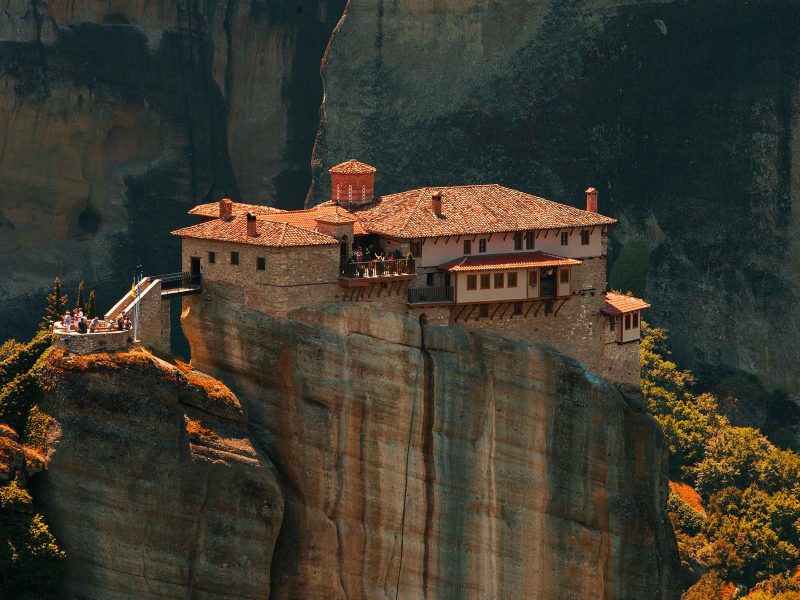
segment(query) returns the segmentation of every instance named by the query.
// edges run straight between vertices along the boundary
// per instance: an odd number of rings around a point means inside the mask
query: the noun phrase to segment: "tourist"
[[[95,333],[99,326],[99,320],[96,315],[91,321],[89,325],[89,332],[91,333]]]
[[[117,329],[121,331],[124,329],[124,315],[120,314],[117,319]]]
[[[84,319],[84,314],[83,309],[79,307],[77,310],[78,311],[77,315],[78,319]]]
[[[86,321],[84,318],[80,318],[78,322],[78,329],[79,333],[84,334],[88,333],[87,332],[87,326]]]
[[[67,333],[71,331],[72,320],[72,316],[70,312],[68,311],[67,310],[64,317],[64,321]]]

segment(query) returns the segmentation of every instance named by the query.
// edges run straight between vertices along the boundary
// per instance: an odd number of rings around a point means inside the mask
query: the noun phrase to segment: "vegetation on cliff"
[[[56,597],[64,556],[42,515],[36,512],[32,498],[25,485],[26,477],[42,469],[45,460],[41,452],[44,444],[49,418],[39,405],[42,391],[41,372],[49,349],[50,339],[46,334],[40,334],[27,344],[10,341],[0,346],[0,598],[43,599]]]
[[[779,448],[757,429],[734,426],[720,413],[716,398],[710,394],[695,392],[695,377],[669,360],[666,330],[645,326],[641,345],[642,389],[649,408],[661,425],[667,440],[672,482],[668,510],[677,536],[685,588],[691,585],[683,599],[722,597],[735,588],[732,584],[743,585],[752,590],[748,598],[799,598],[800,584],[792,578],[800,559],[800,456],[791,450]]]

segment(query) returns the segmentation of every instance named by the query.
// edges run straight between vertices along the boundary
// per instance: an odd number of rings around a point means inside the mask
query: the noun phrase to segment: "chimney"
[[[219,205],[219,217],[223,219],[232,216],[232,209],[233,203],[231,199],[225,199],[220,200]]]
[[[598,211],[598,193],[596,189],[591,187],[585,191],[586,195],[586,211],[597,213]]]
[[[257,237],[257,227],[256,216],[252,213],[248,212],[246,216],[247,222],[247,233],[248,237]]]
[[[436,192],[438,193],[433,194],[431,198],[431,208],[434,214],[438,217],[442,217],[442,196],[440,192]]]

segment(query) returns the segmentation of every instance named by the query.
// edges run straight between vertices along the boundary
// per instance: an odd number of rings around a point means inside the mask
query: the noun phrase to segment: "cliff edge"
[[[667,491],[666,454],[662,434],[651,416],[573,361],[536,345],[467,332],[459,326],[430,326],[407,317],[362,306],[329,305],[321,309],[292,311],[284,321],[247,308],[222,289],[207,289],[203,295],[185,298],[182,325],[192,347],[193,365],[226,381],[248,407],[251,433],[269,455],[280,475],[285,497],[284,519],[274,555],[270,593],[272,598],[605,598],[610,599],[677,598],[677,550],[665,509]]]

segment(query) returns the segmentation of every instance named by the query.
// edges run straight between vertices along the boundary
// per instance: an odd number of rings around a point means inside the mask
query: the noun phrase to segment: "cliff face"
[[[333,36],[323,69],[326,95],[314,158],[316,171],[313,198],[328,197],[326,168],[352,155],[379,167],[377,190],[384,193],[424,185],[496,182],[582,205],[582,190],[592,184],[600,189],[601,210],[621,219],[613,234],[610,283],[655,300],[648,319],[670,328],[679,359],[697,369],[716,364],[756,374],[766,386],[794,393],[798,386],[794,357],[800,354],[800,343],[794,333],[800,326],[800,264],[798,260],[800,132],[800,44],[795,30],[800,14],[797,4],[760,2],[733,7],[714,2],[649,2],[473,0],[453,4],[426,0],[399,3],[365,0],[351,3]]]
[[[66,554],[65,598],[124,598],[269,598],[270,567],[274,547],[282,521],[283,499],[274,468],[247,431],[247,417],[237,398],[221,383],[188,369],[181,370],[140,351],[112,355],[66,356],[54,349],[45,372],[48,392],[42,406],[52,417],[45,449],[49,462],[47,470],[32,481],[34,492]]]
[[[664,511],[666,488],[666,456],[659,428],[640,408],[573,362],[539,347],[466,332],[458,327],[423,326],[406,317],[359,306],[330,305],[320,310],[296,310],[281,322],[225,298],[225,290],[210,290],[210,295],[185,299],[182,324],[191,344],[194,365],[227,381],[247,404],[252,432],[277,467],[285,494],[284,518],[272,565],[272,598],[605,598],[609,599],[676,598],[677,550]]]
[[[310,179],[309,154],[317,126],[321,86],[318,63],[345,0],[305,0],[297,5],[276,0],[217,0],[200,3],[175,0],[139,0],[109,3],[92,0],[8,1],[0,3],[0,180],[3,191],[0,215],[0,339],[25,335],[41,316],[43,291],[57,274],[72,287],[80,278],[98,289],[98,303],[110,304],[139,264],[151,275],[177,270],[180,244],[165,233],[185,223],[185,212],[197,202],[229,195],[267,204],[301,205]]]

